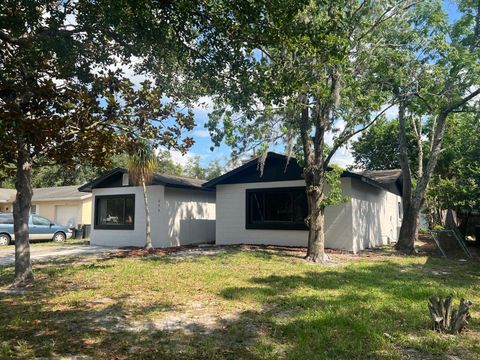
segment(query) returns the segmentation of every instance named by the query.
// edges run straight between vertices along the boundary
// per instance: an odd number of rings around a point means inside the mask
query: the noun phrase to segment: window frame
[[[135,194],[117,194],[115,195],[99,195],[95,196],[95,205],[94,212],[95,210],[94,219],[94,229],[117,230],[135,230]],[[133,214],[132,212],[133,219],[132,224],[121,224],[117,225],[101,224],[99,222],[99,209],[100,201],[105,199],[133,199]],[[123,203],[123,212],[125,218],[125,200]]]
[[[245,194],[245,229],[272,230],[307,230],[309,229],[307,225],[304,221],[302,223],[285,221],[274,221],[254,222],[250,221],[251,217],[251,207],[249,201],[249,197],[251,193],[264,192],[272,192],[287,191],[291,193],[295,192],[300,190],[305,193],[306,187],[302,186],[295,187],[284,187],[264,188],[246,189]],[[307,202],[307,213],[308,211],[308,199]],[[293,200],[292,205],[293,207]]]

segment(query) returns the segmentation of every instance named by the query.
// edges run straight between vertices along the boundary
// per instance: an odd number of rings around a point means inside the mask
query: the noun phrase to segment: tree
[[[217,76],[227,77],[226,86],[217,89],[217,108],[212,113],[208,125],[213,141],[218,145],[222,139],[235,149],[234,155],[255,148],[265,155],[269,144],[285,142],[289,156],[295,153],[304,166],[304,173],[309,211],[309,233],[306,259],[313,262],[323,262],[328,259],[324,251],[324,215],[326,207],[333,204],[340,197],[327,195],[325,191],[330,163],[335,152],[356,134],[368,127],[388,109],[381,106],[389,101],[383,91],[381,75],[385,69],[377,67],[383,54],[384,40],[379,34],[381,28],[403,13],[409,1],[360,2],[343,0],[334,2],[301,1],[248,3],[239,2],[232,6],[229,1],[224,2],[225,7],[230,6],[223,22],[221,17],[215,21],[226,35],[225,43],[247,54],[246,66],[237,68],[231,65]],[[334,144],[326,144],[327,135],[334,133]],[[235,34],[237,39],[232,39],[231,34]]]
[[[471,212],[480,208],[480,144],[478,140],[480,136],[480,121],[478,114],[468,113],[461,113],[453,116],[450,120],[450,125],[446,131],[443,143],[443,150],[439,157],[436,169],[427,193],[427,199],[439,209],[455,209],[461,220],[459,228],[463,235],[466,235],[466,230]]]
[[[45,187],[50,187],[74,185],[80,185],[100,175],[101,170],[90,165],[78,165],[73,168],[66,168],[56,164],[55,165],[38,167],[32,168],[32,187],[36,188]]]
[[[199,179],[205,179],[206,177],[206,170],[202,166],[200,163],[200,156],[197,155],[190,158],[185,166],[185,174],[188,176]]]
[[[399,125],[396,119],[390,121],[384,118],[379,120],[367,130],[362,133],[358,139],[352,142],[351,148],[355,163],[355,167],[367,170],[373,170],[396,169],[400,168],[399,157]],[[410,161],[416,169],[418,165],[418,157],[417,142],[410,125],[408,133],[408,147],[414,151],[409,152]]]
[[[150,183],[158,164],[157,161],[157,157],[150,144],[141,138],[139,142],[134,145],[129,157],[128,166],[128,172],[133,184],[141,186],[143,191],[144,202],[146,223],[146,239],[145,250],[153,250],[151,234],[150,215],[149,211],[147,187],[146,186]]]
[[[181,165],[173,161],[170,152],[167,150],[160,150],[157,155],[157,163],[155,171],[160,173],[180,176],[183,175],[184,171]]]
[[[408,253],[414,252],[414,246],[418,231],[418,216],[425,199],[426,192],[442,150],[444,135],[448,126],[448,121],[453,113],[474,111],[475,107],[474,99],[480,94],[480,67],[479,60],[480,24],[480,1],[459,1],[459,10],[462,14],[456,22],[450,23],[439,3],[419,5],[417,14],[411,22],[415,34],[422,34],[421,41],[416,41],[414,46],[406,49],[408,61],[402,65],[407,71],[399,81],[394,86],[394,92],[399,99],[400,151],[400,161],[404,183],[403,190],[403,216],[397,248]],[[427,160],[424,167],[421,161],[416,175],[412,172],[407,139],[407,124],[410,120],[414,126],[419,142],[423,138],[421,127],[423,116],[429,116],[432,122],[430,143]],[[422,153],[418,158],[423,158]],[[393,50],[400,54],[397,49]]]
[[[223,167],[218,159],[217,159],[210,161],[207,166],[205,172],[205,178],[206,180],[210,180],[220,176],[221,175],[225,172]]]
[[[187,52],[182,50],[194,34],[177,14],[187,15],[188,3],[183,1],[164,3],[158,6],[149,2],[125,1],[120,7],[116,1],[27,1],[21,2],[8,0],[0,2],[0,126],[0,167],[13,168],[17,193],[14,205],[15,257],[15,285],[25,285],[34,280],[30,259],[28,221],[32,195],[32,168],[58,163],[65,167],[73,167],[80,162],[87,161],[95,166],[103,166],[114,154],[123,152],[132,139],[139,137],[153,139],[154,144],[177,148],[183,151],[193,143],[190,137],[182,138],[182,130],[194,127],[192,112],[179,112],[182,84],[178,78],[181,66],[186,63]],[[135,71],[147,74],[145,63],[155,64],[155,83],[147,81],[135,85],[123,75],[120,65],[129,63],[135,56],[139,61]],[[176,92],[172,87],[179,84],[180,91]],[[161,98],[169,98],[169,103],[162,102]]]

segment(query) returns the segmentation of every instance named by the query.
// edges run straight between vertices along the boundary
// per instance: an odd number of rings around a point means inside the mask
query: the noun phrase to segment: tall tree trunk
[[[442,143],[445,131],[448,114],[455,108],[453,105],[441,111],[436,119],[434,133],[428,161],[422,175],[417,181],[415,189],[413,189],[411,173],[408,157],[408,150],[406,140],[405,113],[405,107],[402,100],[399,105],[400,145],[400,162],[402,170],[403,180],[403,197],[404,215],[407,210],[409,217],[413,214],[418,215],[423,204],[426,191],[431,177],[437,163],[438,157],[442,148]],[[410,221],[410,218],[404,216],[396,248],[410,253],[414,251],[413,247],[418,233],[418,221]],[[466,98],[472,97],[473,93]]]
[[[147,189],[145,179],[143,175],[141,180],[142,184],[144,199],[145,210],[146,220],[146,239],[145,250],[149,250],[153,249],[153,245],[151,235],[150,213],[149,211],[148,200]]]
[[[461,214],[460,210],[458,208],[457,210],[457,216],[461,217],[460,218],[458,228],[464,239],[467,235],[468,227],[469,220],[471,215],[471,210],[468,210],[466,214]]]
[[[324,198],[324,181],[320,179],[314,183],[311,182],[311,179],[307,179],[307,183],[306,190],[309,209],[309,225],[308,244],[306,260],[317,263],[323,263],[328,261],[328,257],[325,253],[324,245],[325,243],[325,236],[324,225],[325,219],[324,206],[322,202]]]
[[[412,175],[409,161],[408,150],[408,145],[406,135],[406,111],[404,101],[400,101],[399,106],[399,112],[398,117],[400,130],[399,133],[399,159],[402,171],[403,181],[403,189],[402,200],[403,216],[398,241],[396,245],[396,249],[410,253],[414,253],[414,245],[416,237],[418,224],[417,219],[419,211],[416,210],[413,205],[413,196]]]
[[[408,254],[413,254],[415,251],[415,241],[418,236],[418,225],[419,207],[411,204],[411,201],[405,202],[404,200],[403,211],[403,216],[400,230],[399,239],[397,243],[396,248]]]
[[[19,144],[15,185],[17,193],[14,205],[14,222],[15,244],[15,275],[14,286],[26,286],[34,281],[30,256],[29,233],[29,220],[32,196],[33,194],[31,183],[31,167],[32,165],[27,146],[24,144],[23,140],[19,140]]]

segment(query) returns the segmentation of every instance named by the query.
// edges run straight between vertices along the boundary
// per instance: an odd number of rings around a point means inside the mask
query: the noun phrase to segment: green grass
[[[231,249],[215,255],[187,258],[165,257],[96,260],[88,263],[43,265],[35,267],[36,283],[33,289],[21,294],[0,293],[0,358],[61,357],[71,355],[88,355],[92,358],[231,359],[398,359],[406,358],[447,359],[452,355],[462,359],[480,359],[480,263],[474,260],[463,262],[424,257],[375,256],[371,257],[335,256],[338,266],[319,266],[306,263],[294,253],[287,253]],[[474,301],[469,330],[458,336],[439,334],[429,329],[429,318],[426,306],[428,295],[454,293],[456,307],[461,296]],[[13,280],[13,268],[0,266],[0,286],[8,285]]]

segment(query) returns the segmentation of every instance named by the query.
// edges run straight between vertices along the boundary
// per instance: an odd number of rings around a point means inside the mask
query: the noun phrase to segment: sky
[[[231,149],[223,143],[220,147],[215,147],[213,151],[209,150],[213,145],[205,125],[208,119],[208,114],[211,110],[211,101],[207,98],[203,98],[201,102],[205,104],[204,106],[198,106],[194,108],[194,112],[196,127],[190,134],[196,142],[185,156],[176,151],[170,152],[174,161],[183,165],[193,156],[200,156],[202,165],[206,166],[211,161],[217,159],[224,165],[230,160]],[[346,167],[353,164],[353,157],[348,146],[338,150],[331,161],[345,168]],[[459,14],[454,1],[446,0],[442,2],[448,14],[451,21],[454,21],[458,18]],[[398,109],[397,107],[392,107],[386,113],[387,119],[392,119],[396,117]],[[283,146],[278,146],[270,150],[282,152]],[[332,137],[327,135],[327,141],[331,143]]]

